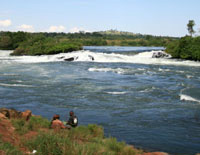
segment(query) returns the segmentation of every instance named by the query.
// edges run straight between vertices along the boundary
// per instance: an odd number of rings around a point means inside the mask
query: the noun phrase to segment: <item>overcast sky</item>
[[[190,19],[195,20],[196,25],[194,30],[199,31],[200,27],[200,0],[0,0],[0,31],[15,31],[22,30],[20,31],[43,32],[76,32],[80,30],[89,31],[97,31],[115,29],[122,31],[127,31],[135,33],[171,36],[183,36],[187,34],[187,24]]]

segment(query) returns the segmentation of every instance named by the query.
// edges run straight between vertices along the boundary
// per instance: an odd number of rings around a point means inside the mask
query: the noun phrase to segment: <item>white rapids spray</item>
[[[65,61],[69,61],[66,59],[73,59],[73,61],[91,62],[108,63],[130,63],[145,64],[166,65],[170,65],[191,66],[200,66],[200,62],[190,61],[185,61],[173,59],[165,58],[152,58],[155,53],[156,52],[161,52],[163,51],[159,51],[144,52],[134,55],[127,55],[112,53],[101,53],[93,52],[86,50],[80,50],[82,51],[78,51],[69,53],[62,53],[54,55],[33,56],[9,56],[9,54],[13,51],[0,51],[0,62],[5,61],[9,61],[21,63],[37,63],[50,62]]]
[[[191,101],[200,103],[200,100],[194,98],[190,96],[184,94],[180,94],[180,100],[185,101]]]

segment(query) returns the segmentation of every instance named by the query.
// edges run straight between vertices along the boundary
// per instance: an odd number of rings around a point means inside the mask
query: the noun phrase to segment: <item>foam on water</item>
[[[16,84],[12,84],[0,83],[0,86],[11,87],[34,87],[30,85]]]
[[[89,68],[88,70],[92,72],[113,72],[119,74],[123,74],[129,71],[127,70],[129,69],[115,68],[117,69],[109,68]]]
[[[130,63],[145,64],[149,64],[170,65],[191,66],[200,66],[200,62],[190,61],[185,61],[173,59],[165,58],[152,58],[152,57],[155,52],[161,52],[163,51],[158,51],[144,52],[134,55],[127,55],[112,53],[100,53],[83,50],[80,50],[82,51],[78,51],[69,53],[64,53],[53,55],[33,56],[8,56],[10,52],[10,51],[5,52],[5,53],[1,51],[1,60],[2,62],[4,58],[8,62],[10,58],[10,61],[24,63],[35,63],[48,62],[65,61],[65,60],[70,58],[74,58],[74,61],[90,62],[111,63]]]
[[[184,94],[180,94],[180,100],[185,101],[191,101],[200,103],[200,100],[194,98],[190,96]]]
[[[2,56],[4,58],[5,57],[9,57],[10,53],[14,52],[11,50],[0,50],[0,60]]]
[[[125,92],[107,92],[108,94],[117,95],[122,95],[127,93]]]

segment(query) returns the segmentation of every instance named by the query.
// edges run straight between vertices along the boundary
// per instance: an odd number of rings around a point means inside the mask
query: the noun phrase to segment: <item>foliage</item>
[[[185,59],[189,60],[193,60],[200,61],[200,37],[194,37],[194,38],[190,36],[187,36],[183,37],[178,41],[173,42],[168,45],[166,51],[168,53],[172,55],[172,57],[177,58]]]
[[[34,36],[23,42],[18,46],[12,54],[13,55],[46,55],[53,54],[64,53],[78,50],[82,49],[81,45],[76,43],[54,38],[46,37],[44,35],[40,34],[35,36]]]
[[[0,49],[7,50],[15,50],[14,55],[31,55],[50,54],[54,54],[62,52],[69,52],[73,50],[77,50],[81,49],[81,46],[166,46],[170,42],[179,38],[171,37],[165,37],[148,35],[136,34],[132,33],[113,30],[108,30],[110,31],[106,31],[87,33],[83,32],[75,33],[38,33],[16,32],[0,32]]]
[[[50,126],[50,122],[46,119],[38,116],[32,116],[28,122],[22,119],[12,119],[11,123],[12,121],[12,123],[15,128],[16,132],[17,132],[21,135],[22,135],[28,132],[29,131],[36,131],[41,128],[48,128]]]
[[[26,40],[28,39],[26,38],[29,38],[31,34],[24,32],[20,32],[21,31],[17,32],[0,32],[0,49],[7,50],[12,50],[18,47],[20,43]]]
[[[22,155],[22,153],[19,149],[15,147],[11,144],[7,142],[3,142],[0,138],[0,154],[13,155]]]
[[[188,25],[187,23],[187,28],[190,35],[192,36],[195,32],[193,28],[195,24],[194,20],[189,20]]]

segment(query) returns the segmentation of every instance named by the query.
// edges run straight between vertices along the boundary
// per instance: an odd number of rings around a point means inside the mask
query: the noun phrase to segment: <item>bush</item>
[[[24,55],[47,55],[52,54],[65,53],[79,50],[83,49],[81,45],[77,43],[59,39],[55,38],[50,38],[46,37],[43,35],[39,35],[30,38],[27,40],[21,43],[18,48],[17,47],[11,55],[17,55],[15,56]]]
[[[167,53],[171,54],[173,58],[178,58],[190,60],[194,60],[199,61],[200,59],[200,37],[194,37],[194,38],[190,36],[185,36],[187,37],[182,37],[179,41],[175,41],[169,44],[168,45],[166,51]]]

